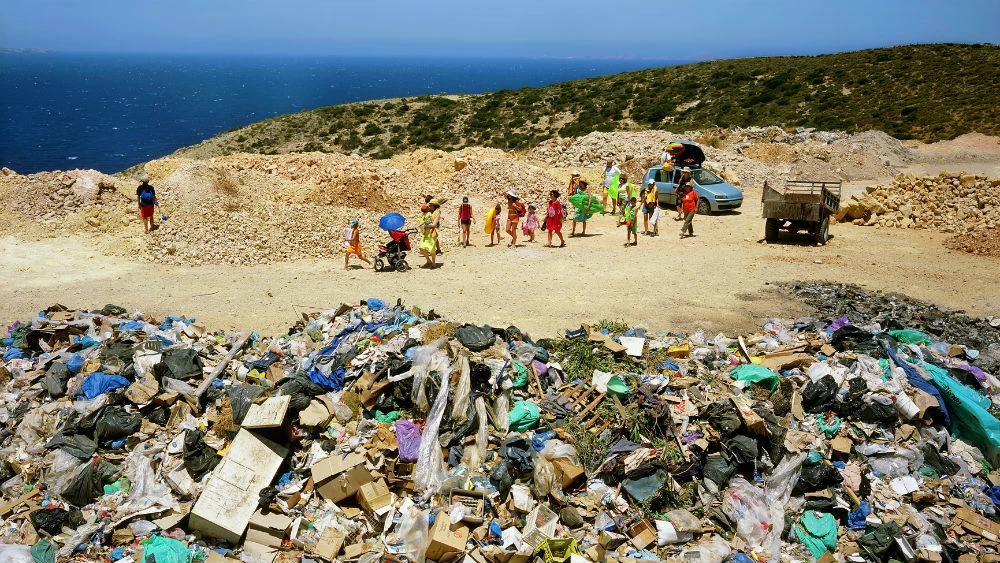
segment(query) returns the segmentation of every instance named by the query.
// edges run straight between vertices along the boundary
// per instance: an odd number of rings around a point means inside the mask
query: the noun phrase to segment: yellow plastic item
[[[667,351],[667,356],[673,358],[687,358],[689,355],[690,349],[688,344],[684,344],[677,346],[668,346]]]
[[[489,235],[492,231],[494,221],[497,212],[495,208],[491,208],[488,212],[484,214],[485,219],[484,232]]]

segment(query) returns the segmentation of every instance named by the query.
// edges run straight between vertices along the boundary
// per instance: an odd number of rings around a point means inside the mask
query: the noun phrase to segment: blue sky
[[[341,0],[5,0],[0,26],[0,47],[33,47],[70,51],[339,54],[359,55],[569,57],[630,57],[683,60],[765,55],[826,53],[900,44],[941,42],[1000,43],[1000,0],[772,0],[707,0],[670,3],[661,1],[521,0],[479,1]]]

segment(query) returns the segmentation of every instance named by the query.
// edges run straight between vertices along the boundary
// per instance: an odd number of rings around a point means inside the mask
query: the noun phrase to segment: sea
[[[353,101],[444,93],[475,93],[540,86],[580,78],[679,64],[687,61],[636,59],[504,59],[318,56],[67,53],[6,53],[0,53],[0,164],[21,173],[82,168],[113,173],[191,145],[232,128],[287,113]]]

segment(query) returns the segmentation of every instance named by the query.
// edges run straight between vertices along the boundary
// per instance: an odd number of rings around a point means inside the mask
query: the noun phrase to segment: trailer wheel
[[[778,238],[779,228],[780,224],[778,219],[768,218],[765,224],[765,241],[769,242],[776,242]]]
[[[815,240],[817,244],[826,244],[829,238],[829,216],[825,216],[822,220],[818,225],[815,231]]]

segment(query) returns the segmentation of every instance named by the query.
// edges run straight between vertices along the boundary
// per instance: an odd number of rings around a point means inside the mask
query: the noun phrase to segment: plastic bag
[[[432,374],[436,372],[440,374],[450,373],[447,356],[438,350],[444,339],[440,339],[429,345],[414,347],[412,351],[413,359],[410,371],[413,379],[412,384],[411,400],[421,413],[427,413],[431,408],[427,392],[427,384],[429,380],[433,381]],[[440,377],[441,388],[448,389],[448,377]]]
[[[97,466],[93,463],[88,461],[81,465],[81,466],[72,479],[63,490],[59,491],[60,496],[65,500],[71,504],[78,507],[82,507],[87,505],[94,501],[102,492],[101,481]]]
[[[398,541],[403,544],[403,549],[408,561],[412,563],[423,563],[425,559],[425,553],[429,540],[429,514],[427,510],[421,510],[414,506],[410,506],[401,515],[397,536]]]
[[[467,420],[470,407],[471,383],[471,371],[468,358],[464,355],[459,358],[460,373],[457,386],[456,386],[453,398],[453,405],[451,413],[451,419],[457,423],[462,423]]]
[[[772,526],[772,520],[767,498],[762,491],[744,479],[740,478],[733,478],[725,492],[723,500],[722,511],[731,521],[736,523],[736,533],[749,544],[753,547],[760,547]]]
[[[479,352],[485,350],[493,345],[497,337],[489,326],[476,326],[467,324],[461,326],[456,329],[454,335],[461,343],[465,347],[474,352]]]
[[[683,509],[676,509],[668,512],[664,515],[677,532],[701,532],[702,528],[700,520],[687,510]]]
[[[497,394],[494,404],[495,425],[498,431],[505,433],[509,431],[510,427],[509,419],[510,409],[510,394],[509,390],[500,390]]]
[[[543,449],[538,453],[542,457],[549,460],[561,458],[569,459],[574,465],[578,465],[577,456],[577,452],[574,446],[566,443],[558,439],[545,440]]]
[[[92,400],[98,396],[122,387],[127,387],[131,382],[127,379],[118,375],[111,375],[100,372],[95,372],[85,378],[82,384],[82,391],[87,399]]]
[[[538,457],[534,462],[532,486],[532,492],[536,498],[544,499],[550,495],[554,488],[557,493],[561,491],[561,487],[556,488],[556,477],[554,467],[550,461],[542,457]]]
[[[444,468],[444,461],[442,451],[438,441],[440,426],[447,404],[449,391],[450,368],[445,354],[435,349],[427,360],[427,365],[433,365],[440,378],[437,396],[426,420],[424,429],[421,439],[417,464],[414,473],[414,480],[416,489],[421,492],[436,492],[443,478]],[[429,371],[426,376],[431,376]]]
[[[138,412],[128,413],[123,407],[109,407],[103,411],[96,422],[94,434],[95,441],[99,443],[108,440],[113,440],[130,436],[138,431],[142,423],[142,416]]]
[[[399,456],[400,460],[406,462],[416,462],[420,454],[421,434],[418,425],[412,421],[408,420],[400,420],[395,423],[395,432],[397,440]]]
[[[731,554],[732,550],[728,542],[720,536],[714,535],[709,539],[703,540],[690,549],[685,549],[681,554],[679,559],[689,563],[721,563]]]
[[[484,397],[480,396],[475,398],[475,407],[478,419],[479,425],[476,435],[475,447],[471,448],[466,447],[466,451],[475,450],[475,455],[470,461],[469,468],[476,468],[480,466],[485,459],[486,454],[488,447],[488,419]]]
[[[540,418],[540,411],[537,405],[529,401],[519,401],[515,403],[508,416],[509,426],[509,430],[520,432],[524,432],[533,428],[537,425]]]
[[[82,461],[71,454],[61,449],[57,449],[47,456],[51,463],[49,468],[43,481],[49,491],[61,491],[66,488],[80,468],[89,461]]]
[[[0,544],[0,560],[4,563],[34,563],[31,546],[23,545]]]
[[[184,441],[183,454],[184,466],[195,481],[200,481],[204,475],[211,471],[219,463],[220,458],[213,449],[206,444],[203,438],[205,434],[204,430],[199,429],[197,430],[188,430],[185,435]]]
[[[743,381],[749,384],[760,384],[766,386],[773,392],[779,385],[779,377],[771,370],[763,366],[754,364],[743,364],[732,370],[729,375],[737,381]]]
[[[133,454],[130,461],[130,473],[131,487],[127,501],[120,506],[118,510],[121,515],[140,511],[153,506],[168,507],[179,511],[179,506],[168,485],[157,480],[156,475],[149,458],[139,454]]]
[[[89,543],[92,536],[104,527],[104,521],[98,521],[91,524],[85,524],[77,528],[70,536],[65,539],[62,546],[57,553],[57,557],[61,560],[68,559],[75,551],[79,545]]]
[[[191,554],[186,545],[178,540],[159,535],[155,535],[141,542],[143,546],[143,558],[147,561],[152,557],[156,563],[190,563],[191,559]]]
[[[692,532],[678,532],[670,522],[662,520],[653,520],[657,530],[657,546],[662,547],[674,543],[684,543],[694,538]]]

